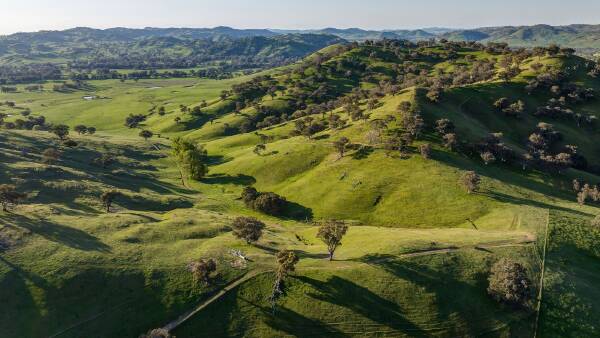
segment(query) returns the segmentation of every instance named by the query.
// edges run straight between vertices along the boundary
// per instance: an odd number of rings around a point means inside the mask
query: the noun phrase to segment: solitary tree
[[[100,197],[103,204],[106,209],[107,214],[108,213],[110,212],[110,208],[115,199],[121,195],[120,191],[115,190],[111,190],[109,191],[105,191]]]
[[[346,233],[349,227],[343,222],[335,220],[329,220],[322,223],[318,231],[317,236],[320,239],[327,245],[327,249],[329,254],[329,261],[333,260],[334,253],[338,246],[342,244],[341,242],[342,238]]]
[[[183,172],[186,172],[189,177],[195,180],[199,180],[206,175],[208,171],[208,167],[206,163],[207,157],[206,150],[201,146],[197,145],[190,141],[179,138],[176,138],[173,142],[172,152],[176,159],[183,176]]]
[[[249,244],[258,241],[262,235],[262,231],[265,226],[265,224],[257,219],[252,217],[237,217],[232,224],[233,233],[235,237],[245,240]]]
[[[7,212],[9,205],[17,205],[20,201],[26,197],[26,195],[17,191],[15,185],[2,184],[0,187],[0,203],[4,212]]]
[[[51,165],[59,160],[61,153],[61,152],[53,148],[48,148],[42,152],[42,162],[45,164]]]
[[[338,151],[340,158],[344,156],[346,147],[347,147],[350,142],[350,140],[349,139],[345,137],[341,137],[340,139],[336,140],[333,144],[334,148]]]
[[[531,297],[531,282],[527,275],[526,269],[519,263],[504,258],[496,262],[492,267],[488,281],[489,281],[488,293],[496,300],[511,305],[519,307],[526,307]]]
[[[419,150],[421,155],[424,159],[430,159],[431,157],[431,145],[428,143],[426,143],[419,146]]]
[[[96,128],[94,127],[87,127],[87,132],[90,136],[91,135],[95,134],[96,130]]]
[[[469,194],[477,190],[479,186],[481,180],[480,176],[473,171],[469,171],[467,172],[461,176],[461,182],[466,189]]]
[[[69,132],[69,127],[65,125],[61,124],[60,125],[56,125],[51,128],[51,132],[55,134],[57,136],[62,140],[63,140],[68,136]]]
[[[261,155],[261,151],[262,152],[266,150],[266,145],[261,143],[262,144],[257,144],[253,150],[254,153],[258,155]]]
[[[295,265],[299,262],[299,257],[293,251],[287,250],[282,250],[277,253],[276,257],[277,263],[277,278],[281,280],[288,276],[289,273],[295,271]]]
[[[292,251],[286,250],[281,250],[276,254],[277,265],[276,278],[273,287],[272,293],[270,297],[270,301],[274,307],[276,301],[283,293],[283,284],[285,279],[289,273],[295,271],[295,266],[299,260],[298,256]]]
[[[448,133],[443,136],[444,144],[444,146],[450,150],[453,150],[457,148],[458,142],[457,135],[454,133]]]
[[[207,285],[211,284],[210,283],[210,278],[212,273],[216,271],[217,267],[217,262],[213,258],[209,259],[200,259],[196,261],[193,261],[188,264],[188,270],[191,272],[194,279],[197,283],[201,282]]]
[[[74,131],[75,131],[80,135],[85,134],[87,132],[88,128],[84,125],[77,125],[74,127]]]
[[[153,137],[153,132],[148,130],[142,130],[141,132],[140,130],[139,136],[143,138],[147,141],[148,139]]]

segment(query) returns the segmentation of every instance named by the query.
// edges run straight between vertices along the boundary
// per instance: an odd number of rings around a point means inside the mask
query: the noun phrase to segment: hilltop
[[[10,336],[134,336],[169,323],[199,305],[199,311],[171,332],[179,337],[210,336],[278,337],[283,336],[471,336],[510,337],[553,336],[592,337],[598,334],[597,290],[600,231],[591,221],[598,213],[599,151],[596,113],[599,107],[600,67],[566,47],[513,50],[501,43],[383,41],[334,44],[287,66],[223,80],[196,79],[82,80],[78,85],[54,91],[56,83],[46,83],[34,90],[20,84],[0,95],[3,128],[0,132],[0,183],[11,183],[28,196],[23,204],[1,215],[0,300],[19,313],[3,312],[0,322]],[[490,268],[503,257],[521,264],[531,280],[530,298],[523,308],[500,303],[488,295]],[[201,158],[209,173],[197,179],[185,176],[172,148],[178,136],[207,151]],[[300,259],[293,274],[285,282],[285,293],[274,305],[269,300],[273,286],[276,253],[283,248],[294,251]],[[331,262],[326,248],[317,235],[321,223],[336,219],[350,226]],[[252,216],[266,224],[261,238],[251,245],[233,236],[233,219]],[[249,186],[286,198],[277,213],[266,213],[242,197]],[[198,259],[216,259],[218,275],[211,285],[198,284],[187,269],[189,262]],[[107,214],[99,196],[114,188],[121,193]],[[70,128],[70,143],[49,132],[62,123]],[[53,164],[44,162],[43,151],[49,148],[59,149],[62,155]],[[463,184],[466,173],[474,171],[481,180],[473,190]],[[95,133],[75,133],[75,126],[95,127]],[[203,303],[222,289],[228,290],[209,303]],[[142,129],[154,133],[146,140],[139,136]],[[113,159],[105,167],[103,154]]]

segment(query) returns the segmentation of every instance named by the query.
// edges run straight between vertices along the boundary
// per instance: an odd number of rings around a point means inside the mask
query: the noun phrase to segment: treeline
[[[30,83],[43,81],[61,79],[63,75],[63,73],[58,65],[47,63],[41,64],[11,65],[0,65],[0,84]]]

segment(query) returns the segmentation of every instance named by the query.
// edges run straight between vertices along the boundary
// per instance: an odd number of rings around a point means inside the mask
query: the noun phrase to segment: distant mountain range
[[[532,26],[516,26],[492,27],[464,30],[458,30],[444,33],[441,36],[450,40],[465,41],[494,42],[505,42],[512,46],[519,47],[526,47],[541,46],[553,44],[579,49],[589,49],[600,50],[600,25],[573,25],[563,26],[536,25]]]
[[[156,37],[172,37],[180,39],[204,39],[217,40],[225,38],[269,37],[288,34],[320,34],[333,35],[348,41],[362,41],[372,39],[404,39],[412,41],[417,41],[435,38],[444,38],[457,41],[506,42],[513,46],[522,47],[528,47],[555,43],[564,46],[580,49],[600,49],[600,25],[572,25],[564,26],[534,25],[532,26],[519,26],[487,27],[471,29],[456,29],[435,27],[411,30],[366,30],[358,28],[349,28],[345,29],[331,28],[308,30],[252,29],[237,29],[229,27],[201,28],[147,28],[139,29],[123,28],[97,29],[81,27],[60,31],[44,31],[29,33],[18,33],[0,37],[0,45],[10,43],[26,43],[24,44],[55,42],[127,42]]]

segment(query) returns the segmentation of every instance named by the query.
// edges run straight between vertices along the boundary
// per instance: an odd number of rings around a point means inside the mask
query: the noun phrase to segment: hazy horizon
[[[205,28],[225,26],[241,29],[270,29],[293,30],[320,29],[329,27],[342,28],[360,28],[368,30],[384,30],[434,28],[468,29],[472,28],[498,26],[593,24],[600,24],[596,13],[600,12],[600,3],[589,3],[583,0],[571,0],[569,12],[564,12],[564,2],[557,0],[548,0],[542,4],[532,1],[505,0],[485,3],[473,0],[459,0],[451,2],[440,0],[428,0],[418,3],[405,0],[375,0],[367,4],[358,0],[306,0],[290,2],[271,0],[254,1],[244,0],[227,0],[218,2],[203,0],[196,1],[188,0],[151,0],[147,1],[135,0],[125,2],[114,0],[92,3],[73,0],[57,0],[50,4],[43,0],[32,0],[28,2],[3,4],[4,19],[0,21],[0,35],[45,30],[61,30],[78,27],[88,27],[102,29],[118,27],[135,28],[155,27],[166,28],[176,27],[195,28]],[[519,15],[513,15],[516,9]]]

